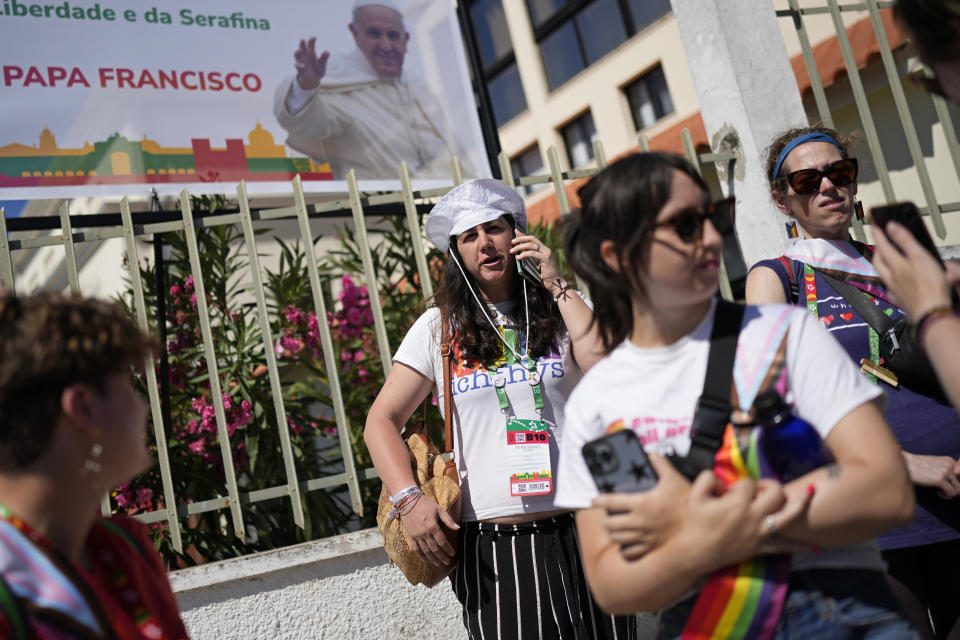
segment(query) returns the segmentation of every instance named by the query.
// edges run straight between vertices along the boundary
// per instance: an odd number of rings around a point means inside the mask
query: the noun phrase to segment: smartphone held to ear
[[[582,445],[582,453],[588,468],[600,492],[609,493],[641,492],[651,489],[657,484],[658,478],[635,432],[630,429],[622,429]]]
[[[875,207],[870,210],[871,222],[885,231],[887,224],[891,221],[895,221],[907,228],[918,242],[943,266],[942,259],[918,210],[913,202],[902,202],[889,205]]]
[[[536,285],[542,285],[542,281],[539,268],[535,261],[528,258],[516,259],[518,274]],[[514,228],[514,237],[521,235],[520,229]]]

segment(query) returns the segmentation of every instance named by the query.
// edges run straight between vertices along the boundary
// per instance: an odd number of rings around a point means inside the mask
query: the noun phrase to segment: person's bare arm
[[[788,498],[794,498],[807,491],[811,483],[815,488],[815,495],[803,516],[785,524],[778,523],[779,534],[793,540],[819,545],[836,545],[856,543],[869,539],[891,528],[909,523],[914,517],[914,495],[898,445],[877,406],[871,402],[859,406],[842,418],[826,437],[826,444],[836,463],[818,469],[786,485],[784,490]]]
[[[434,383],[412,368],[397,362],[388,375],[385,383],[369,411],[364,430],[364,439],[377,472],[392,495],[416,483],[409,461],[409,452],[400,434],[407,421],[433,387]],[[452,529],[459,528],[455,521],[435,501],[423,495],[403,517],[403,521],[415,551],[425,558],[437,564],[445,564],[455,553],[442,529],[441,523]]]
[[[576,519],[586,577],[597,602],[604,610],[619,614],[658,610],[676,601],[692,588],[700,578],[721,567],[736,563],[766,551],[772,531],[766,526],[766,516],[777,512],[785,523],[796,517],[806,508],[809,496],[788,503],[778,482],[742,480],[733,485],[721,497],[714,494],[721,486],[712,472],[702,472],[693,484],[685,501],[675,507],[683,512],[680,524],[660,546],[633,560],[624,557],[620,544],[612,539],[605,523],[608,515],[605,509],[595,507],[577,512]],[[644,498],[637,493],[621,497],[636,500]]]
[[[775,271],[767,267],[756,267],[748,274],[745,293],[747,304],[754,305],[776,303],[787,303],[784,293],[783,284]]]
[[[940,318],[929,325],[923,335],[923,346],[936,372],[943,388],[954,408],[960,409],[960,317],[954,316]]]

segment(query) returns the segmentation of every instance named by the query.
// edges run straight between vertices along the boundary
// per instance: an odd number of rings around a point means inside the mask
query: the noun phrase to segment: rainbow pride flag
[[[684,640],[719,638],[761,640],[772,638],[786,599],[790,569],[790,555],[756,556],[739,564],[720,569],[710,576],[697,598],[682,634]],[[752,428],[745,458],[742,451],[734,428],[728,424],[725,432],[723,444],[715,457],[714,472],[726,488],[743,478],[773,477],[772,473],[759,453],[758,440],[760,430]]]

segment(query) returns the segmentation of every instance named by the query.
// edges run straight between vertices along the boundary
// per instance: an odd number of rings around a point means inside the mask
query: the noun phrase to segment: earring
[[[87,457],[84,462],[83,466],[80,471],[80,477],[85,477],[89,474],[97,474],[101,471],[101,466],[98,460],[103,450],[101,443],[93,443]]]
[[[795,220],[791,220],[785,223],[787,237],[790,239],[795,239],[799,238],[799,233],[797,224]]]
[[[855,200],[855,215],[858,221],[864,221],[864,212],[862,202],[859,200]]]

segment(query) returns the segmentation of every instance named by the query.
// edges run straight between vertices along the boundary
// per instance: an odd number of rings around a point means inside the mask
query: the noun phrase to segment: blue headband
[[[813,141],[820,142],[826,142],[834,145],[843,151],[844,147],[834,138],[827,134],[819,132],[811,132],[799,136],[790,141],[783,149],[779,155],[771,176],[771,180],[776,180],[785,159],[793,149],[802,144]]]

